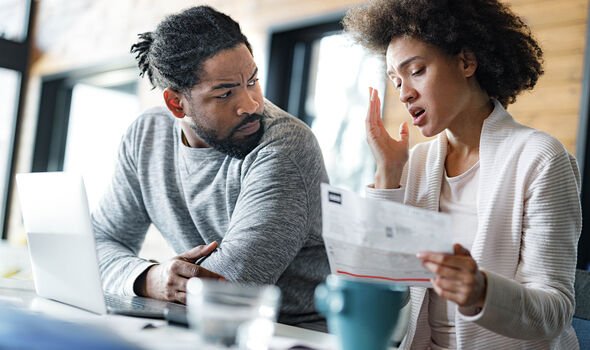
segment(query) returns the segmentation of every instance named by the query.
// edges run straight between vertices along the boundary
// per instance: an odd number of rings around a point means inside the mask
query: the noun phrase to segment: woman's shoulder
[[[506,127],[505,131],[501,137],[500,147],[496,147],[498,153],[507,155],[514,152],[520,153],[524,158],[535,159],[539,161],[545,160],[557,157],[568,157],[568,152],[564,145],[555,137],[544,131],[523,125],[515,121],[511,126]]]

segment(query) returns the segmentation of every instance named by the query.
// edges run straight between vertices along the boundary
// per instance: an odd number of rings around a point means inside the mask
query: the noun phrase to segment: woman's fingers
[[[399,133],[399,135],[401,142],[405,143],[406,147],[408,147],[409,143],[409,130],[408,123],[405,121],[400,124]]]
[[[367,126],[367,130],[377,131],[381,130],[379,128],[383,126],[380,113],[380,106],[379,108],[380,102],[377,90],[369,87],[370,91],[369,106],[367,113],[366,122]]]
[[[437,294],[456,303],[461,306],[482,305],[485,300],[485,288],[486,282],[485,275],[478,268],[477,264],[470,254],[470,252],[459,244],[455,244],[453,248],[454,254],[426,252],[419,253],[418,256],[422,261],[424,267],[436,275],[432,280],[433,287]]]
[[[443,253],[432,253],[428,252],[428,253],[419,254],[418,258],[420,258],[424,263],[429,262],[433,263],[437,265],[448,267],[460,270],[465,270],[471,272],[475,272],[477,269],[477,265],[471,256],[465,256],[455,255]],[[436,268],[435,271],[430,271],[437,273]]]

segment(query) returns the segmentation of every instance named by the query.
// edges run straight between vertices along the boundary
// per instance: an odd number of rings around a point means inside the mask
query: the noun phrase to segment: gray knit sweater
[[[133,281],[152,263],[137,257],[149,224],[153,223],[178,254],[197,246],[214,241],[220,242],[220,248],[203,263],[203,267],[220,274],[230,281],[260,284],[277,284],[282,292],[282,305],[278,321],[289,324],[320,321],[313,305],[313,290],[330,271],[321,235],[320,183],[328,181],[318,143],[311,131],[300,121],[266,101],[263,121],[264,133],[259,145],[242,160],[227,156],[211,148],[188,148],[180,140],[181,130],[178,122],[165,108],[154,108],[144,113],[131,125],[123,139],[113,180],[92,218],[104,288],[110,292],[133,295]]]

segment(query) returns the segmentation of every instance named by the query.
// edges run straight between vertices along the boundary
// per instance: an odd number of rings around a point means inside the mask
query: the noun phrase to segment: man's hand
[[[217,241],[206,245],[202,245],[195,247],[190,250],[171,259],[164,263],[152,266],[145,271],[136,279],[134,288],[137,295],[163,300],[186,304],[186,287],[188,279],[192,277],[224,279],[222,276],[215,273],[195,264],[196,260],[211,253],[218,245]]]

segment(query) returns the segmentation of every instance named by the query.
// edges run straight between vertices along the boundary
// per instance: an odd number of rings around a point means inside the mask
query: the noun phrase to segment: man
[[[313,328],[322,322],[313,305],[314,288],[330,271],[321,235],[320,183],[328,181],[316,138],[305,125],[263,98],[250,45],[235,20],[206,6],[198,6],[168,17],[162,21],[154,32],[144,33],[130,51],[136,54],[142,77],[146,73],[153,86],[162,88],[166,108],[149,109],[132,124],[123,139],[112,184],[93,216],[101,272],[106,290],[185,303],[187,280],[192,277],[210,277],[251,284],[276,284],[281,288],[283,300],[279,322]],[[159,264],[136,257],[151,222],[155,225],[179,255],[169,261]],[[194,262],[211,253],[199,266]]]

